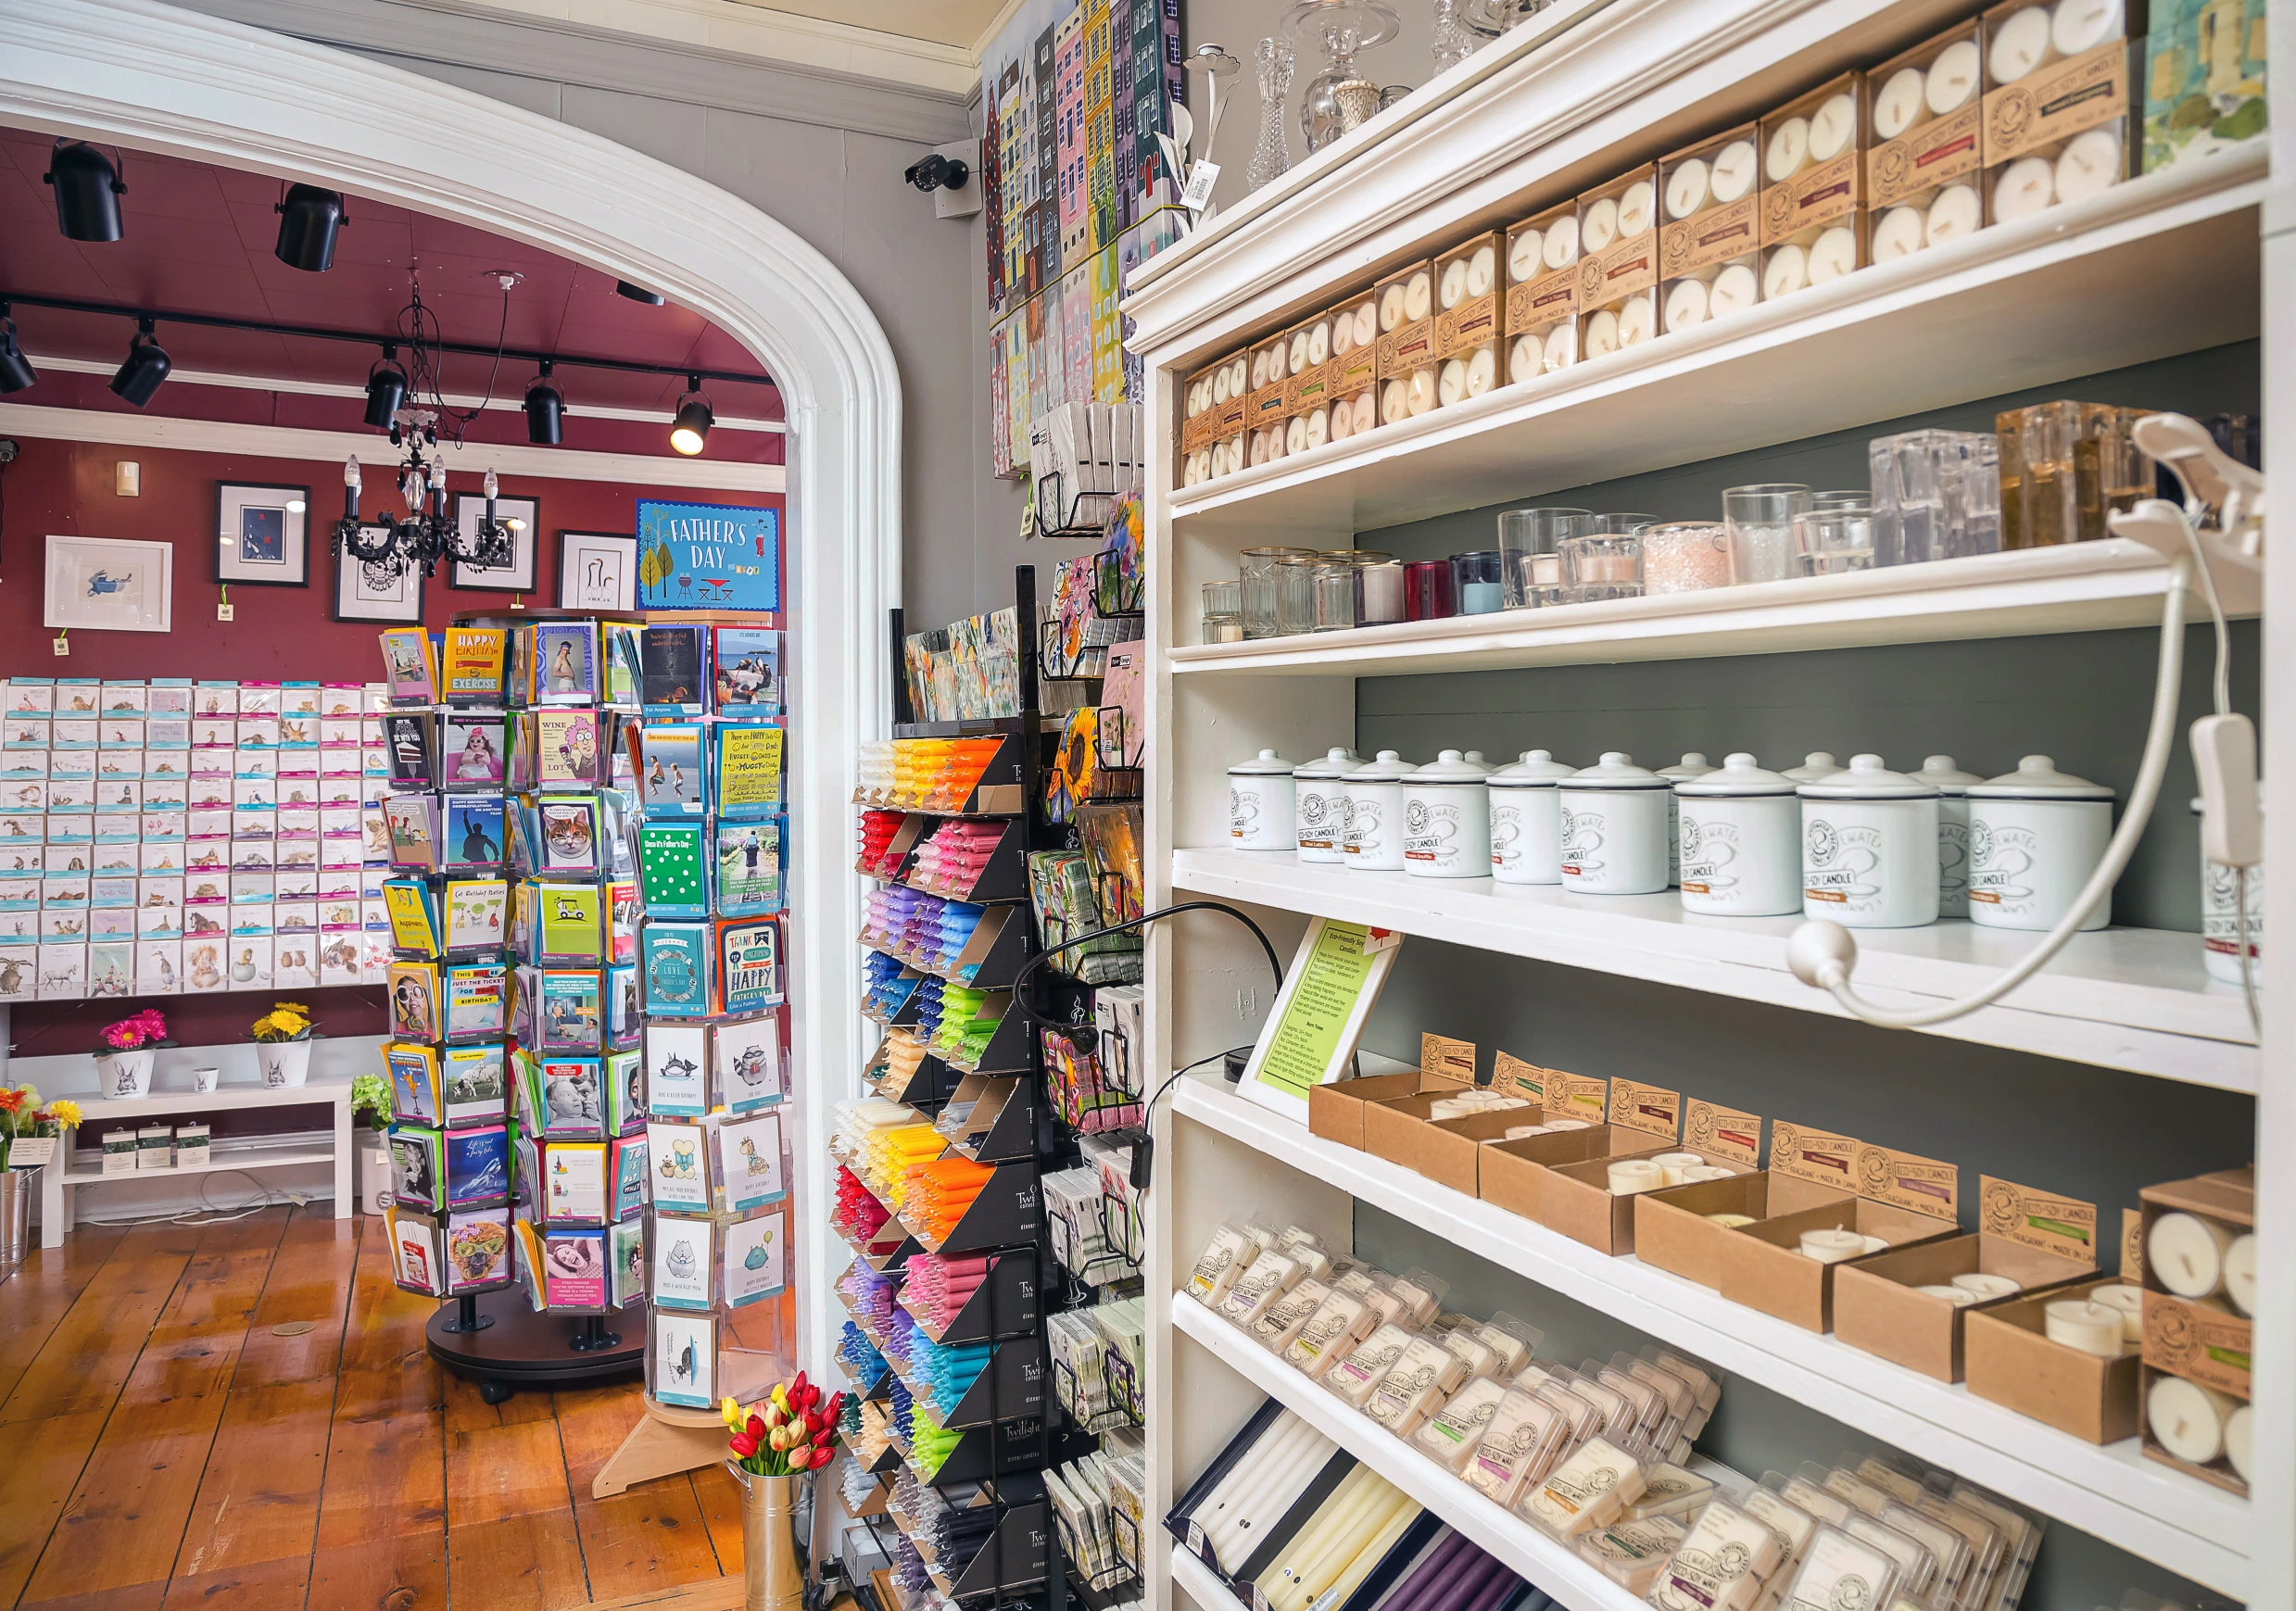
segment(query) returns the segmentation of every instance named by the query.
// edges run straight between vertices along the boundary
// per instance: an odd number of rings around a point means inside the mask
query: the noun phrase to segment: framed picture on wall
[[[270,485],[220,482],[216,483],[217,525],[214,579],[221,585],[305,586],[309,585],[307,513],[310,496],[309,486]]]
[[[628,611],[635,609],[637,562],[636,535],[561,531],[559,609]]]
[[[511,565],[499,568],[476,566],[457,561],[452,564],[449,585],[458,590],[533,592],[536,583],[537,536],[539,528],[538,500],[531,497],[500,497],[497,500],[497,517],[511,527],[514,550]],[[468,545],[475,540],[478,524],[486,513],[486,498],[481,494],[459,493],[454,497],[454,512],[460,544]]]
[[[50,535],[46,541],[43,621],[48,628],[164,633],[171,628],[172,544],[161,542]]]
[[[421,566],[411,564],[396,573],[386,564],[361,562],[345,551],[335,555],[335,580],[333,618],[339,622],[374,622],[419,625],[423,618],[424,578]],[[361,526],[360,541],[372,543],[382,538],[384,527]]]

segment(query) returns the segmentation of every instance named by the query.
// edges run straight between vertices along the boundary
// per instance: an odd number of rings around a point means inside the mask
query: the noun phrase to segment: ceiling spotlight
[[[662,295],[650,290],[624,280],[617,280],[616,293],[625,298],[650,306],[662,306],[665,300]]]
[[[20,349],[17,329],[10,315],[10,304],[0,301],[0,394],[10,394],[27,389],[37,383],[38,376],[35,369]]]
[[[562,438],[562,417],[565,406],[561,390],[552,378],[553,361],[546,359],[541,361],[539,373],[525,389],[524,403],[529,442],[534,445],[559,446]]]
[[[110,158],[86,143],[59,141],[52,153],[50,168],[43,178],[54,190],[58,229],[66,238],[93,244],[120,240],[124,230],[118,197],[125,193],[125,182]]]
[[[699,374],[689,375],[688,388],[677,404],[670,442],[676,452],[688,458],[702,453],[714,414],[709,402],[700,390],[700,381]]]
[[[274,208],[282,219],[274,252],[278,259],[289,267],[310,272],[323,272],[331,269],[338,231],[347,220],[343,197],[339,194],[308,184],[295,183]]]
[[[366,384],[366,404],[363,420],[371,428],[385,430],[392,428],[395,414],[404,406],[410,384],[405,368],[397,360],[397,345],[385,343],[383,349],[383,357],[372,369]]]
[[[121,366],[109,383],[109,389],[127,402],[139,409],[147,405],[171,371],[171,359],[155,339],[153,320],[145,316],[138,319],[138,332]]]

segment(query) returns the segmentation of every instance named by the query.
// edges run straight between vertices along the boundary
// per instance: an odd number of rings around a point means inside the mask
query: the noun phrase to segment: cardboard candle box
[[[1970,1310],[1964,1322],[1966,1385],[1971,1393],[2095,1444],[2113,1443],[2137,1432],[2140,1417],[2139,1355],[2132,1351],[2111,1360],[2049,1339],[2044,1328],[2049,1303],[2085,1298],[2097,1288],[2116,1284],[2115,1277],[2098,1277]]]
[[[1651,1158],[1677,1150],[1673,1141],[1656,1142],[1635,1131],[1614,1128],[1612,1133],[1632,1144],[1606,1158],[1554,1166],[1545,1170],[1540,1184],[1541,1223],[1603,1253],[1624,1257],[1635,1252],[1636,1209],[1641,1193],[1615,1194],[1609,1189],[1608,1172],[1610,1163],[1630,1159]]]
[[[2221,1293],[2192,1300],[2168,1292],[2148,1255],[2143,1261],[2141,1283],[2145,1290],[2143,1358],[2149,1370],[2168,1372],[2245,1400],[2251,1396],[2250,1360],[2252,1348],[2252,1324]],[[2147,1187],[2140,1191],[2139,1250],[2148,1249],[2154,1224],[2164,1214],[2186,1212],[2239,1232],[2252,1230],[2254,1223],[2254,1177],[2251,1168]]]
[[[1436,265],[1436,309],[1432,354],[1438,361],[1438,407],[1447,407],[1489,391],[1499,383],[1504,307],[1503,270],[1506,241],[1497,231],[1461,243],[1438,258]]]
[[[1648,1137],[1599,1125],[1583,1129],[1562,1131],[1486,1145],[1479,1161],[1479,1194],[1482,1200],[1518,1215],[1544,1223],[1543,1183],[1547,1174],[1556,1168],[1633,1154],[1638,1156],[1672,1149],[1651,1146]]]
[[[2066,42],[2061,27],[2036,29],[2022,15],[2032,9],[2028,0],[2009,0],[1986,11],[1982,19],[1986,73],[1982,109],[1985,199],[1987,223],[2011,222],[2053,205],[2086,199],[2134,173],[2129,132],[2131,49],[2126,23],[2142,14],[2142,6],[2123,6],[2096,42],[2067,55],[2059,46]]]
[[[1579,197],[1576,206],[1580,249],[1577,352],[1582,357],[1595,359],[1656,334],[1659,244],[1657,164],[1645,164]]]
[[[1462,1082],[1414,1069],[1406,1073],[1359,1077],[1309,1089],[1309,1128],[1312,1135],[1358,1150],[1365,1150],[1364,1114],[1375,1104],[1424,1094],[1452,1094],[1464,1088]]]
[[[1642,1193],[1635,1200],[1635,1249],[1640,1260],[1712,1289],[1720,1289],[1726,1242],[1741,1232],[1715,1223],[1708,1216],[1719,1214],[1743,1215],[1759,1221],[1849,1201],[1843,1191],[1760,1170],[1734,1177]]]
[[[1865,76],[1854,71],[1836,78],[1760,120],[1763,164],[1760,213],[1764,301],[1785,296],[1865,265],[1864,162],[1870,123]]]
[[[1435,268],[1431,260],[1407,265],[1381,281],[1377,289],[1379,334],[1377,346],[1381,422],[1390,424],[1429,411],[1435,406],[1434,312]]]
[[[210,1163],[209,1126],[204,1122],[177,1126],[174,1132],[175,1160],[178,1167],[204,1167]]]
[[[1331,434],[1335,440],[1371,428],[1377,422],[1378,337],[1377,325],[1378,298],[1375,292],[1365,292],[1349,298],[1331,310],[1331,353],[1326,383],[1331,408]]]
[[[2248,1483],[2223,1453],[2208,1465],[2198,1464],[2173,1454],[2160,1443],[2148,1409],[2154,1382],[2167,1376],[2187,1376],[2184,1372],[2162,1371],[2140,1353],[2133,1352],[2118,1363],[2138,1366],[2133,1394],[2135,1421],[2140,1433],[2140,1450],[2146,1458],[2243,1496],[2249,1492]],[[2147,1340],[2150,1346],[2152,1294],[2147,1294]],[[2236,1395],[2245,1407],[2246,1394]]]
[[[1982,1272],[2015,1279],[2023,1291],[1997,1304],[2034,1294],[2097,1277],[2094,1204],[2051,1196],[1987,1177],[1981,1179],[1980,1230],[1972,1234],[1896,1249],[1845,1266],[1836,1279],[1834,1331],[1842,1341],[1945,1382],[1961,1381],[1964,1372],[1964,1316],[1979,1306],[1963,1306],[1917,1290],[1921,1286],[1949,1285],[1954,1276]]]
[[[102,1175],[115,1176],[135,1173],[139,1165],[138,1134],[134,1129],[121,1128],[107,1132],[102,1139]]]
[[[1479,1161],[1484,1143],[1499,1140],[1509,1127],[1542,1122],[1543,1114],[1536,1107],[1508,1109],[1437,1120],[1429,1115],[1433,1104],[1461,1087],[1369,1104],[1362,1117],[1363,1150],[1472,1196],[1479,1190]]]
[[[1283,415],[1290,344],[1288,333],[1280,333],[1254,345],[1249,353],[1249,388],[1246,393],[1243,420],[1246,431],[1263,430],[1279,422]]]
[[[1890,59],[1870,72],[1872,143],[1867,152],[1868,262],[1886,262],[1976,231],[1985,221],[1981,180],[1982,57],[1979,23],[1972,19]]]
[[[137,1133],[137,1168],[139,1172],[169,1170],[175,1166],[172,1152],[173,1133],[170,1126],[162,1125],[142,1126]]]
[[[1659,165],[1659,333],[1672,333],[1747,311],[1760,300],[1760,184],[1763,156],[1760,129],[1750,123],[1714,135],[1663,159]]]
[[[1301,451],[1321,446],[1330,439],[1331,424],[1329,410],[1336,365],[1331,350],[1335,321],[1351,316],[1344,312],[1324,312],[1302,321],[1287,333],[1288,346],[1282,413],[1286,420],[1298,419],[1304,422],[1287,442],[1287,452]]]
[[[1576,361],[1580,246],[1575,198],[1512,227],[1508,233],[1504,326],[1509,346],[1506,384],[1520,384]]]

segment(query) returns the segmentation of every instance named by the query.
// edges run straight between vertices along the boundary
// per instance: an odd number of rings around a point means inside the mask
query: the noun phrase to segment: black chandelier
[[[371,521],[360,516],[361,469],[355,455],[345,463],[345,514],[334,529],[337,552],[363,565],[384,568],[395,578],[420,564],[427,580],[443,559],[483,569],[509,569],[515,563],[517,525],[498,517],[497,475],[490,468],[484,478],[485,510],[467,540],[448,511],[446,466],[436,452],[436,417],[430,409],[400,409],[395,413],[390,429],[394,445],[404,443],[407,459],[399,472],[399,487],[409,513],[400,518],[380,510]]]

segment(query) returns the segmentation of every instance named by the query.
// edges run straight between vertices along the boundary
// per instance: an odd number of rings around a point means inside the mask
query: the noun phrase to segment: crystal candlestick
[[[1255,50],[1260,107],[1258,133],[1246,175],[1249,189],[1255,192],[1289,170],[1290,157],[1282,108],[1293,75],[1294,55],[1289,43],[1271,36],[1261,39]]]

